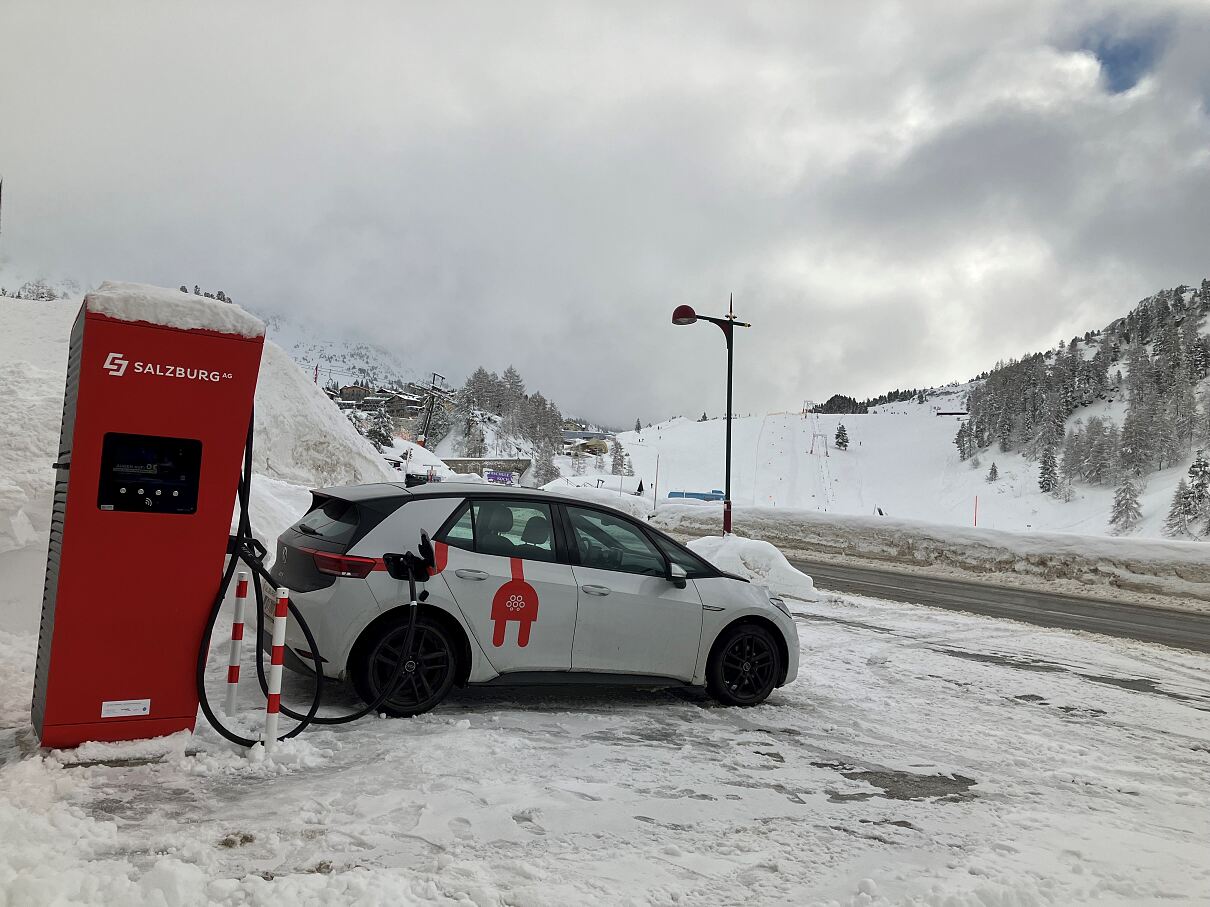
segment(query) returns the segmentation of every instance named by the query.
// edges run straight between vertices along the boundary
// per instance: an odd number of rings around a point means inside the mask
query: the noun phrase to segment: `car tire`
[[[458,649],[448,630],[439,622],[423,615],[417,615],[415,633],[409,660],[415,667],[406,666],[395,692],[379,705],[378,711],[392,717],[409,717],[427,712],[439,704],[453,687],[458,668]],[[366,704],[376,700],[391,677],[407,634],[408,617],[402,616],[381,626],[370,641],[360,647],[350,672],[354,689]]]
[[[712,697],[724,705],[751,706],[764,702],[776,687],[783,670],[781,651],[773,634],[763,626],[753,623],[741,623],[727,628],[717,639],[709,657],[706,670],[707,690]]]

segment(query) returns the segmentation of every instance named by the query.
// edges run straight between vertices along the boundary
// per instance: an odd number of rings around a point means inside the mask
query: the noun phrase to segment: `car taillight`
[[[318,571],[325,574],[343,577],[364,578],[375,569],[378,563],[377,559],[342,555],[305,548],[312,556]]]

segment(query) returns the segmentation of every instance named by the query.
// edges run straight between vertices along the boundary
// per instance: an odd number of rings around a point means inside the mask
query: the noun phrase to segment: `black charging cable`
[[[214,627],[238,565],[242,562],[253,574],[256,606],[257,648],[256,666],[259,683],[263,693],[269,695],[260,642],[264,633],[263,593],[261,578],[276,587],[276,581],[263,564],[267,551],[252,533],[249,511],[250,507],[254,431],[250,420],[237,494],[239,513],[236,534],[230,537],[228,548],[229,560],[215,596],[198,653],[196,669],[196,683],[200,706],[208,722],[224,739],[244,747],[251,747],[263,741],[242,736],[223,725],[210,704],[205,686],[205,672]],[[416,583],[418,577],[428,579],[432,565],[432,547],[427,535],[422,532],[419,556],[410,552],[396,556],[390,555],[389,572],[398,579],[398,572],[406,572],[410,592],[409,619],[403,646],[389,678],[374,701],[350,714],[330,717],[317,715],[322,701],[324,680],[318,644],[308,624],[292,601],[288,601],[289,611],[301,630],[314,659],[315,686],[310,706],[305,714],[281,705],[280,712],[299,722],[294,728],[276,739],[283,740],[296,736],[310,725],[337,725],[355,721],[377,710],[399,688],[413,644],[418,610]]]

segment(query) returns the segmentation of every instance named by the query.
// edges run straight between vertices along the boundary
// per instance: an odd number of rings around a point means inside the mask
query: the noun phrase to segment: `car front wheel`
[[[773,635],[764,627],[754,624],[739,624],[724,631],[716,642],[707,664],[707,688],[712,697],[726,705],[749,706],[763,703],[775,688],[782,671],[781,654]]]
[[[379,711],[393,717],[408,717],[424,713],[439,704],[448,694],[454,683],[457,664],[456,648],[446,629],[426,616],[418,616],[411,648],[404,656],[402,651],[406,641],[408,622],[405,618],[387,625],[373,642],[364,648],[352,671],[353,685],[359,696],[367,703],[375,701],[390,682],[402,654],[404,663],[393,691],[379,707]]]

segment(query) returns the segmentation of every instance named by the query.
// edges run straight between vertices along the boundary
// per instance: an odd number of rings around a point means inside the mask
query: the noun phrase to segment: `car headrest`
[[[527,520],[522,536],[522,541],[527,544],[542,545],[550,539],[550,525],[546,517],[538,515]]]
[[[511,530],[513,526],[513,515],[510,507],[496,503],[482,505],[478,518],[483,522],[483,531],[495,534],[503,534]]]

